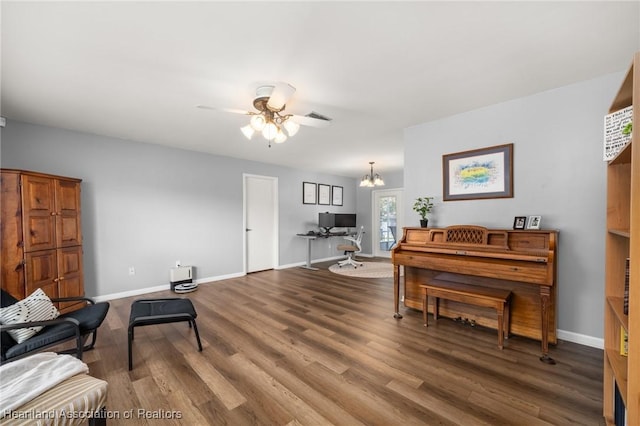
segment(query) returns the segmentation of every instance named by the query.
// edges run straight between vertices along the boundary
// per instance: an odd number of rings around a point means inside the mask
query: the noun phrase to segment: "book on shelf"
[[[625,281],[624,285],[623,306],[623,313],[628,316],[629,306],[629,282],[630,278],[629,274],[630,268],[630,258],[626,258],[625,263]]]
[[[620,342],[620,355],[624,356],[628,356],[628,334],[626,329],[622,326],[621,325]]]
[[[633,111],[633,105],[608,114],[604,117],[604,133],[603,160],[608,161],[614,158],[618,152],[628,144],[631,140],[631,131]]]

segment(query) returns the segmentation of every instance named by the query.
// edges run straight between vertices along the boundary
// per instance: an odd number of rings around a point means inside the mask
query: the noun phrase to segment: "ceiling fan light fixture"
[[[198,105],[197,107],[202,109],[219,110],[249,116],[247,125],[239,127],[243,134],[249,141],[258,131],[269,143],[270,148],[272,143],[282,143],[298,133],[301,125],[322,128],[326,127],[331,119],[313,112],[303,116],[286,113],[285,109],[288,101],[297,89],[287,83],[278,83],[262,85],[256,88],[256,94],[253,100],[254,111],[250,111],[227,108],[222,109]]]
[[[240,128],[241,131],[247,139],[251,140],[252,137],[255,132],[251,125],[247,125]]]
[[[253,115],[250,121],[250,125],[254,130],[259,132],[263,130],[266,124],[266,122],[265,117],[261,114],[255,114],[257,115]]]
[[[299,124],[294,121],[290,118],[285,121],[283,125],[289,136],[290,137],[294,136],[299,130],[300,126]]]

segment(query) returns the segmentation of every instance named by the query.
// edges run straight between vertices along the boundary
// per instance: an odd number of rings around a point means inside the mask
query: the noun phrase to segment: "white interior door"
[[[245,242],[245,269],[247,273],[276,268],[277,264],[278,240],[277,178],[251,175],[245,175],[244,180]]]
[[[390,190],[377,190],[372,192],[372,202],[373,210],[372,215],[373,221],[372,233],[373,255],[380,257],[391,257],[390,251],[401,236],[402,228],[402,219],[403,215],[402,208],[402,189],[392,189]]]

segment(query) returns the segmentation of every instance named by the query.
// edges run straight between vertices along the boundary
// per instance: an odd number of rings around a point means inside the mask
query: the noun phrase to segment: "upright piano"
[[[395,318],[403,318],[399,311],[401,273],[400,267],[404,267],[404,306],[422,310],[422,295],[420,284],[435,279],[512,290],[510,333],[523,336],[541,341],[542,353],[541,361],[554,363],[548,355],[548,343],[557,343],[556,328],[556,255],[557,231],[547,230],[515,230],[493,229],[471,225],[457,225],[444,228],[403,228],[403,237],[392,251],[392,262],[394,266],[394,294]],[[497,320],[491,313],[479,308],[450,301],[441,301],[439,314],[453,318],[460,317],[467,318],[487,327],[497,328]]]

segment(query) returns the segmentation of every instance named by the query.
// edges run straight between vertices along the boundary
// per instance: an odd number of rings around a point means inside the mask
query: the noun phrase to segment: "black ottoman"
[[[195,320],[197,314],[191,301],[187,298],[167,298],[165,299],[146,299],[136,300],[132,303],[128,329],[128,348],[129,370],[132,370],[132,342],[134,338],[134,328],[140,326],[187,321],[190,328],[193,326],[198,344],[198,350],[202,352],[202,347]]]

